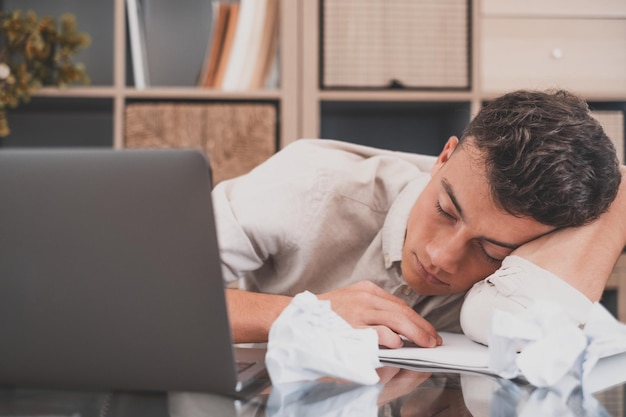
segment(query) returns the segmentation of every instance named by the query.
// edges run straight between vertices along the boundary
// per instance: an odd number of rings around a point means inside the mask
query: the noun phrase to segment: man
[[[213,194],[224,273],[228,282],[240,279],[241,289],[227,289],[228,308],[235,342],[266,341],[270,325],[296,294],[307,289],[330,301],[333,309],[355,327],[374,327],[383,346],[400,347],[402,335],[421,346],[434,347],[442,342],[436,330],[460,331],[459,313],[465,293],[475,284],[498,271],[504,261],[523,259],[550,279],[556,274],[565,294],[542,294],[542,288],[531,287],[521,298],[555,296],[556,301],[570,305],[582,293],[588,302],[598,300],[609,274],[626,241],[626,226],[619,213],[626,212],[624,190],[612,206],[620,185],[621,174],[613,146],[582,100],[563,91],[549,93],[518,91],[499,98],[484,107],[467,128],[460,140],[451,136],[438,158],[382,150],[327,140],[301,140],[291,144],[249,174],[217,185]],[[490,309],[521,304],[515,293],[499,287],[483,289],[467,310],[464,329],[483,342]],[[514,267],[523,282],[525,264]],[[472,323],[472,310],[482,321]]]

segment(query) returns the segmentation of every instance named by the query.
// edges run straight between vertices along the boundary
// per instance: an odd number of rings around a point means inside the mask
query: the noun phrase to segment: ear
[[[443,149],[437,158],[436,162],[431,169],[431,176],[444,165],[450,158],[453,152],[457,147],[459,143],[459,139],[455,136],[451,136],[447,141]]]

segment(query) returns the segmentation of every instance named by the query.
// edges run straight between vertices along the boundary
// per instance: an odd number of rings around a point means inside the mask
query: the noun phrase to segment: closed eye
[[[486,260],[490,262],[490,263],[499,264],[502,262],[502,259],[498,259],[491,256],[487,253],[483,245],[482,244],[478,244],[482,253],[486,259]]]
[[[456,220],[456,218],[448,212],[444,211],[439,202],[438,200],[436,203],[436,209],[438,213],[444,217],[445,217],[452,220]]]

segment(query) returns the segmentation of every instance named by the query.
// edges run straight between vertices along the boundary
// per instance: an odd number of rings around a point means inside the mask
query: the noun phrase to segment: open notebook
[[[463,334],[440,332],[443,342],[441,346],[434,348],[422,348],[414,346],[407,346],[397,349],[379,349],[379,357],[381,361],[386,362],[417,367],[421,369],[425,367],[482,373],[493,375],[497,375],[489,366],[489,347],[472,341]],[[623,371],[626,367],[626,345],[621,349],[609,349],[595,366],[589,375],[586,383],[591,392],[596,392],[616,384],[626,382],[626,375]]]

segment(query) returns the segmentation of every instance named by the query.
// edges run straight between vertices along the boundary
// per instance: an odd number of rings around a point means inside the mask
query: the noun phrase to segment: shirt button
[[[387,254],[385,254],[384,257],[384,261],[386,265],[389,265],[390,263],[390,256]]]
[[[409,286],[405,286],[402,291],[402,293],[406,296],[407,296],[411,295],[412,291],[412,290]]]

